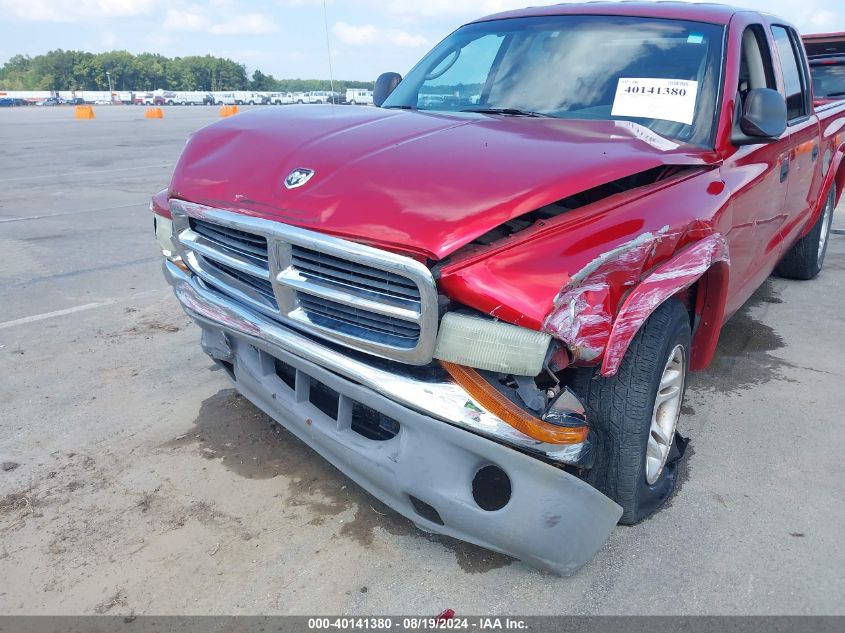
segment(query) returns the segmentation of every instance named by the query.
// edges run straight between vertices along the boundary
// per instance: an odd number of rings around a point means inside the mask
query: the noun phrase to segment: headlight
[[[551,339],[550,335],[505,323],[452,313],[447,313],[442,319],[434,353],[435,358],[452,363],[480,369],[522,376],[535,376],[541,372]]]
[[[161,249],[164,256],[171,259],[175,253],[175,248],[172,240],[173,232],[173,224],[171,219],[165,218],[159,215],[154,215],[154,222],[156,239]]]

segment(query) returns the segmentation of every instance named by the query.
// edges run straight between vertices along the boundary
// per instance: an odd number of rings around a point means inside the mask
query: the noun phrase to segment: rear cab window
[[[778,52],[783,79],[783,91],[787,106],[787,117],[790,122],[798,121],[810,115],[810,105],[807,72],[802,48],[797,38],[797,34],[790,28],[779,25],[773,25],[771,29],[774,42]]]

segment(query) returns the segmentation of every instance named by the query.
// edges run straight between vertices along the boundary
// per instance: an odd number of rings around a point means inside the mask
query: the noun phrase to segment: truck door
[[[778,254],[770,251],[777,248],[774,238],[783,223],[782,212],[784,199],[787,194],[787,180],[782,166],[788,158],[788,131],[777,142],[742,146],[725,161],[722,175],[729,189],[733,191],[729,225],[724,227],[729,246],[731,265],[730,285],[726,313],[731,314],[743,304],[770,272],[767,263],[776,261]],[[739,81],[735,89],[740,108],[749,90],[759,88],[777,89],[768,36],[762,24],[752,24],[743,30],[741,38]]]
[[[784,223],[778,235],[780,254],[783,248],[791,243],[804,226],[819,196],[822,183],[820,164],[820,137],[819,122],[812,106],[809,73],[802,44],[796,32],[791,28],[779,25],[772,25],[771,30],[774,43],[779,57],[781,73],[780,89],[787,102],[787,110],[789,141],[787,173],[787,194],[784,203]]]

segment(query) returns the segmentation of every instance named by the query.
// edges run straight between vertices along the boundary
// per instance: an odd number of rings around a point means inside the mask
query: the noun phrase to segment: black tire
[[[790,279],[803,280],[810,280],[815,278],[822,269],[829,241],[831,227],[836,198],[835,185],[831,185],[823,210],[812,229],[808,234],[796,242],[783,258],[776,268],[776,272],[779,276]]]
[[[687,373],[690,354],[691,329],[689,313],[678,300],[669,300],[656,309],[634,338],[615,377],[603,378],[597,369],[584,369],[577,372],[572,388],[582,398],[595,438],[595,459],[593,467],[583,472],[583,479],[623,507],[620,523],[630,525],[638,523],[658,510],[670,496],[676,484],[679,464],[686,442],[678,433],[674,434],[666,464],[654,484],[648,484],[646,474],[646,452],[658,388],[671,353],[680,345],[684,350],[684,368]]]

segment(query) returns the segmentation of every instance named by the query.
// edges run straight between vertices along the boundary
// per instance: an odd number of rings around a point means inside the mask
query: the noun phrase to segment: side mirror
[[[402,80],[402,76],[394,72],[388,72],[380,75],[376,81],[373,93],[373,101],[375,106],[380,107],[388,97],[395,89]]]
[[[784,97],[776,90],[765,88],[757,88],[749,91],[745,98],[741,113],[738,112],[738,118],[736,122],[732,141],[736,146],[771,142],[778,139],[787,128],[787,106]],[[738,102],[737,111],[740,106]]]

